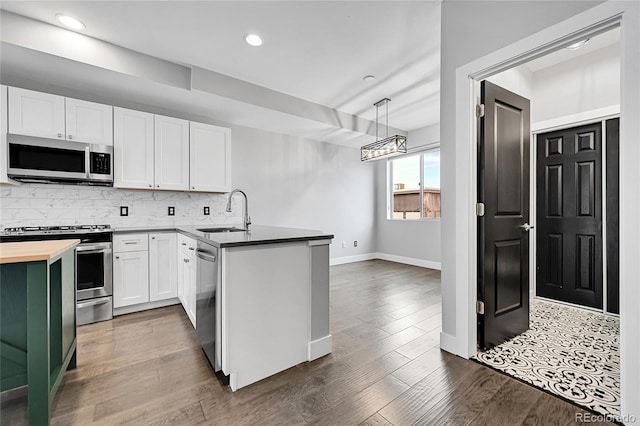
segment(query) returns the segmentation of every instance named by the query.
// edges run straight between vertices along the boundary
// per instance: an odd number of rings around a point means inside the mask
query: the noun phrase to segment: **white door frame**
[[[621,26],[621,82],[620,171],[620,243],[621,381],[622,415],[640,420],[640,366],[637,362],[640,357],[640,339],[637,334],[640,323],[640,289],[636,282],[640,272],[640,247],[637,243],[640,239],[640,226],[636,216],[640,209],[640,198],[637,191],[637,184],[640,180],[640,142],[640,82],[637,77],[640,73],[640,2],[608,1],[539,32],[460,67],[456,71],[455,156],[460,167],[456,169],[455,196],[457,209],[453,214],[457,230],[467,230],[456,235],[455,266],[456,270],[455,291],[456,336],[441,334],[441,347],[467,359],[476,353],[477,342],[475,304],[477,296],[476,282],[477,272],[477,224],[475,212],[477,166],[475,105],[477,101],[476,82],[492,75],[544,55],[565,45],[608,30],[617,26]]]

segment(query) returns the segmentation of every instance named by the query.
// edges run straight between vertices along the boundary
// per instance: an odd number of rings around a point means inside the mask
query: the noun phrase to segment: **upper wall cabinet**
[[[231,188],[231,129],[200,123],[190,122],[190,187],[192,191],[215,192],[229,192]]]
[[[85,101],[12,87],[9,90],[9,133],[21,135],[40,137],[106,145],[113,145],[112,106]]]
[[[16,183],[8,178],[7,173],[8,162],[7,157],[8,150],[7,145],[7,131],[8,125],[7,106],[7,86],[0,85],[0,184],[5,184],[9,183],[13,184]]]
[[[65,98],[66,112],[66,140],[79,141],[94,144],[113,145],[113,108],[112,106],[74,99]]]
[[[57,139],[65,139],[65,98],[61,96],[38,92],[13,87],[9,87],[9,133],[23,135]]]
[[[154,185],[154,114],[114,107],[114,187],[125,188],[151,189]]]
[[[124,188],[174,190],[189,190],[189,121],[115,107],[114,112],[114,187]]]
[[[185,120],[163,116],[155,115],[154,155],[155,185],[157,189],[176,190],[189,190],[189,122]]]

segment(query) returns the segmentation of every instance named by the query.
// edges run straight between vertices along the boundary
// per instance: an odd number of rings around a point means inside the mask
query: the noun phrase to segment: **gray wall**
[[[322,230],[335,235],[330,251],[331,258],[359,255],[375,251],[373,201],[374,164],[361,162],[359,150],[326,143],[320,143],[292,136],[281,135],[243,127],[232,127],[232,186],[244,189],[249,196],[251,217],[254,223],[259,224]],[[358,248],[353,247],[353,240],[358,240]],[[342,241],[346,242],[346,248],[342,248]]]
[[[375,172],[376,216],[375,220],[377,236],[376,251],[382,255],[397,256],[411,259],[413,263],[435,268],[439,268],[441,257],[441,219],[411,220],[387,220],[387,198],[388,194],[387,171],[387,161],[381,160],[375,163]],[[410,151],[419,151],[429,146],[438,146],[440,138],[438,124],[409,132],[407,139],[408,146]]]
[[[442,170],[441,175],[442,197],[442,274],[443,332],[455,336],[456,324],[456,301],[455,297],[456,267],[455,263],[456,247],[456,238],[468,238],[468,229],[457,229],[454,215],[456,211],[455,187],[456,183],[456,167],[468,167],[461,163],[465,159],[457,159],[455,141],[456,133],[455,112],[456,92],[455,83],[456,69],[461,66],[603,2],[580,1],[559,1],[549,2],[527,1],[510,2],[498,1],[455,1],[445,0],[442,5],[441,54],[441,134]]]

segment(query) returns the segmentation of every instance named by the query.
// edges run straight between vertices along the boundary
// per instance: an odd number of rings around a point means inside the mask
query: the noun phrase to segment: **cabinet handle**
[[[189,247],[189,250],[194,250],[194,247]]]
[[[72,135],[68,135],[68,139],[73,139]]]
[[[124,244],[127,245],[136,244],[139,242],[135,241],[125,241]]]
[[[182,242],[184,243],[180,243],[184,246],[186,246],[186,243]]]
[[[195,189],[195,186],[192,186],[192,189]]]
[[[62,136],[62,133],[58,133],[57,136],[58,138],[62,138],[63,134]]]
[[[115,256],[116,259],[120,259],[120,256]]]
[[[155,237],[151,237],[151,239],[155,240]]]
[[[152,187],[151,183],[150,185],[149,183],[149,187]]]

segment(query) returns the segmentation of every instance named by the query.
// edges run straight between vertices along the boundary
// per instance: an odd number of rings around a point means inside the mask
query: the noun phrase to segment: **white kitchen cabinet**
[[[231,129],[200,123],[190,122],[190,160],[189,164],[190,176],[190,190],[208,192],[229,192],[231,188]]]
[[[115,107],[113,119],[114,125],[114,187],[121,188],[151,189],[154,185],[154,114]]]
[[[184,309],[194,328],[196,327],[196,270],[196,259],[195,252],[197,244],[195,239],[180,234],[178,240],[178,266],[179,272],[178,295]]]
[[[177,237],[175,233],[158,233],[149,235],[149,301],[153,302],[177,297],[177,284],[178,280],[177,269]]]
[[[58,139],[65,140],[65,98],[61,96],[33,91],[14,87],[10,87],[8,95],[9,107],[8,126],[9,133],[30,136]]]
[[[86,143],[106,145],[113,145],[113,107],[109,105],[105,105],[71,98],[65,98],[66,120],[66,139],[70,141],[77,141]]]
[[[15,184],[18,183],[8,178],[7,174],[8,164],[8,160],[7,156],[8,150],[7,140],[8,122],[8,87],[0,84],[0,184]]]
[[[113,270],[114,274],[113,279],[113,304],[114,308],[118,308],[146,302],[149,300],[149,268],[148,251],[130,251],[132,252],[114,253]]]
[[[189,121],[170,117],[155,115],[154,134],[154,177],[155,188],[169,190],[189,190]]]

